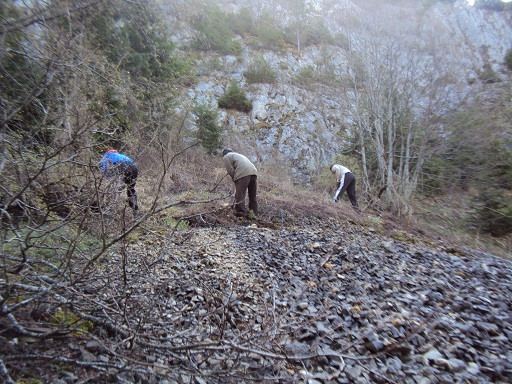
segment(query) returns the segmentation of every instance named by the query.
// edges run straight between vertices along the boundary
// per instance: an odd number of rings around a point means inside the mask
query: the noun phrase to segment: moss
[[[417,243],[417,239],[409,233],[408,233],[404,231],[396,231],[398,232],[394,232],[391,236],[395,239],[401,242],[406,243],[410,243],[412,244]]]
[[[69,310],[64,310],[60,307],[53,315],[50,319],[50,323],[58,325],[62,327],[66,328],[70,327],[77,328],[86,332],[93,330],[94,324],[90,321],[84,320],[79,317]]]

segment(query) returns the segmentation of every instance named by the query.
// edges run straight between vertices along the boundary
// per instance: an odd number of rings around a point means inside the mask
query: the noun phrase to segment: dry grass
[[[234,189],[234,184],[226,173],[221,156],[207,156],[199,149],[193,148],[176,158],[165,176],[162,176],[165,168],[155,160],[147,160],[139,166],[141,170],[137,186],[141,209],[148,209],[150,204],[156,196],[156,187],[163,177],[161,196],[162,202],[167,202],[184,200],[191,201],[208,201],[208,203],[187,205],[180,206],[175,214],[190,215],[224,208],[231,206]],[[295,218],[311,217],[322,218],[352,218],[357,219],[358,215],[352,208],[346,196],[341,202],[336,204],[331,201],[332,191],[324,188],[297,184],[286,169],[277,165],[269,166],[258,165],[258,201],[260,209],[260,216],[267,220],[291,220]]]

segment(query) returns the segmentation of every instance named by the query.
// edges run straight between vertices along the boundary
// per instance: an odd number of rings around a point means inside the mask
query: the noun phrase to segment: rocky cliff
[[[481,75],[486,69],[502,80],[508,80],[503,60],[508,49],[512,47],[512,25],[509,13],[484,10],[469,6],[465,1],[450,3],[439,2],[427,7],[416,1],[382,2],[341,0],[337,2],[319,2],[315,10],[333,35],[347,40],[334,45],[317,45],[299,49],[290,45],[280,51],[253,49],[241,35],[237,37],[243,48],[241,56],[221,55],[206,51],[197,61],[198,83],[181,92],[180,106],[200,104],[218,108],[217,101],[232,79],[241,85],[254,106],[250,113],[241,113],[230,110],[220,110],[220,123],[226,127],[225,144],[243,150],[252,160],[265,164],[271,158],[291,167],[299,180],[307,182],[313,171],[331,162],[351,135],[355,117],[351,96],[352,88],[342,81],[324,82],[303,85],[293,81],[306,66],[322,72],[327,65],[335,79],[347,79],[352,75],[350,62],[354,52],[368,61],[364,65],[386,65],[373,62],[373,57],[363,56],[373,47],[390,47],[399,51],[409,51],[408,57],[399,60],[415,60],[415,83],[441,84],[444,100],[438,100],[436,113],[441,114],[456,108],[482,91]],[[248,84],[243,74],[256,57],[263,57],[277,73],[277,82],[270,84]],[[186,45],[195,32],[186,24],[176,21],[171,28],[175,42]],[[274,3],[262,2],[259,7],[271,7],[275,15],[285,24],[291,15]],[[224,12],[235,12],[251,3],[240,0],[220,3]],[[427,95],[417,95],[418,110],[431,101]],[[191,114],[188,125],[191,130],[195,129],[195,118]],[[220,63],[214,68],[208,65],[213,56]]]

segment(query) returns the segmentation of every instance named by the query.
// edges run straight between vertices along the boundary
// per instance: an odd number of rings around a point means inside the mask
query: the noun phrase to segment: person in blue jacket
[[[121,153],[114,149],[109,149],[102,158],[100,164],[100,169],[106,177],[113,177],[123,175],[123,181],[127,187],[127,193],[129,206],[136,212],[138,211],[137,196],[135,188],[136,182],[138,175],[138,169],[133,160],[129,157]]]

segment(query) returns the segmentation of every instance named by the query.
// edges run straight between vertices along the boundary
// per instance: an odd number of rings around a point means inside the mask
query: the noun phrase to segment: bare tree
[[[350,47],[347,52],[349,87],[345,89],[347,105],[353,115],[358,134],[358,143],[362,156],[363,182],[368,190],[371,186],[385,195],[385,205],[394,207],[397,212],[402,211],[415,191],[424,163],[429,154],[431,140],[437,133],[437,118],[447,111],[448,90],[453,86],[453,79],[449,76],[451,65],[440,53],[442,28],[436,29],[436,34],[431,34],[420,19],[396,20],[399,29],[389,32],[383,32],[385,28],[379,28],[378,20],[370,24],[375,33],[366,33],[350,40]],[[397,17],[389,13],[388,18]]]

